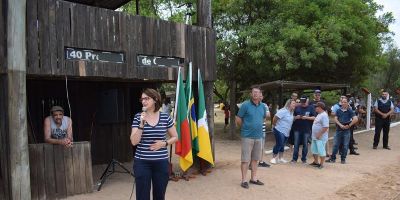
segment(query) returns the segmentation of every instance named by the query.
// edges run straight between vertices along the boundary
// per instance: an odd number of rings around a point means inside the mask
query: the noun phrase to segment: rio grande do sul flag
[[[198,69],[198,119],[197,123],[198,131],[197,130],[198,137],[199,151],[197,155],[201,158],[207,161],[211,164],[214,165],[213,157],[211,147],[209,132],[207,121],[207,113],[205,107],[205,100],[203,83],[202,82],[200,69]]]
[[[177,94],[176,105],[176,116],[175,114],[176,122],[176,127],[178,136],[178,140],[175,147],[175,153],[180,156],[179,160],[179,164],[182,170],[185,171],[193,164],[192,149],[191,145],[192,141],[190,131],[188,119],[187,104],[184,86],[183,84],[180,67],[179,70],[176,93]]]

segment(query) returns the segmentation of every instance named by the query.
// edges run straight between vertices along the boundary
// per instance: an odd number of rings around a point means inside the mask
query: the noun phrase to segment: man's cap
[[[303,95],[302,95],[300,99],[301,104],[302,103],[305,103],[307,100],[307,96]]]
[[[317,89],[313,92],[316,93],[321,93],[321,90]]]
[[[317,102],[315,105],[315,107],[319,107],[324,110],[325,110],[325,104],[322,102]]]
[[[60,106],[53,106],[50,110],[51,114],[52,113],[56,111],[59,111],[64,112],[64,109]]]

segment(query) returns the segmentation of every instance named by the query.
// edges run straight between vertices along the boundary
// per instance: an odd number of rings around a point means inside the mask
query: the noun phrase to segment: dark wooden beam
[[[8,124],[7,137],[8,141],[2,141],[2,145],[6,145],[9,151],[8,160],[8,166],[2,166],[8,168],[8,182],[10,194],[10,199],[31,199],[30,178],[29,156],[28,149],[27,121],[26,100],[26,66],[27,68],[26,57],[26,0],[7,0],[7,62],[6,60],[7,70],[6,92],[8,99],[6,100],[7,110],[6,123]]]
[[[211,13],[211,0],[198,0],[197,3],[198,4],[197,9],[198,25],[202,27],[211,28],[212,28]]]

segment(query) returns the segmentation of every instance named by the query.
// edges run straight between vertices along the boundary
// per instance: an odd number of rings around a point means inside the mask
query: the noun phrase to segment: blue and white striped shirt
[[[137,146],[136,152],[134,157],[135,159],[150,160],[157,160],[168,159],[168,151],[166,147],[163,147],[156,151],[150,150],[150,145],[154,143],[154,141],[159,140],[166,140],[167,129],[172,127],[174,124],[172,120],[168,114],[159,111],[159,119],[158,123],[154,126],[152,126],[146,123],[144,126],[144,128],[141,139]],[[140,121],[140,117],[141,113],[137,113],[133,119],[132,128],[138,128]]]

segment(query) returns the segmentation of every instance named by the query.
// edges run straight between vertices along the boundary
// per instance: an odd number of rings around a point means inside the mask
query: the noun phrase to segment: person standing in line
[[[353,136],[354,126],[354,124],[351,128],[350,126],[350,138],[348,146],[349,144],[350,155],[360,155],[360,153],[356,152],[357,147],[354,146],[358,144],[359,143],[356,143]],[[342,99],[348,99],[348,96],[341,95],[339,102],[333,105],[331,109],[332,111],[331,115],[334,116],[335,116],[337,111],[341,108],[342,104],[342,102],[341,104]],[[350,105],[348,102],[349,105],[348,108],[353,111],[355,111]],[[343,145],[339,146],[339,152],[341,152],[342,146]]]
[[[284,148],[289,136],[291,128],[294,118],[293,114],[296,104],[296,102],[292,99],[288,99],[290,100],[287,100],[284,107],[277,112],[273,118],[273,132],[275,136],[276,142],[276,143],[273,149],[273,157],[270,162],[273,164],[282,163],[287,163],[287,161],[283,158]]]
[[[341,100],[341,108],[337,110],[335,115],[336,131],[334,138],[334,145],[332,153],[330,158],[326,162],[334,163],[336,159],[336,154],[338,153],[339,147],[341,144],[343,147],[341,151],[341,163],[344,164],[346,163],[346,157],[347,155],[350,138],[350,127],[357,123],[357,117],[352,109],[349,108],[349,105],[346,97]]]
[[[247,174],[249,162],[251,162],[251,177],[249,183],[257,185],[264,185],[264,183],[257,179],[256,180],[257,166],[258,162],[261,158],[262,144],[262,125],[265,120],[266,116],[266,112],[264,104],[260,100],[261,89],[257,86],[251,88],[251,99],[246,101],[241,105],[236,118],[236,122],[239,127],[241,127],[241,172],[242,176],[241,183],[241,187],[248,189],[249,185],[247,181]]]
[[[172,109],[171,101],[169,97],[166,97],[162,105],[162,112],[167,113],[169,115],[171,115]]]
[[[224,108],[224,124],[225,122],[224,130],[226,129],[229,124],[230,111],[230,107],[228,103],[225,103]]]
[[[309,106],[310,105],[314,107],[314,112],[315,110],[316,103],[321,102],[325,104],[326,106],[326,102],[322,99],[321,90],[317,89],[314,92],[314,99],[309,102]],[[325,146],[326,150],[326,157],[330,157],[329,153],[330,149],[330,146],[328,141]],[[331,112],[328,108],[326,111],[327,113]]]
[[[394,111],[394,107],[393,103],[389,99],[389,94],[386,90],[382,90],[381,95],[379,99],[375,101],[374,105],[375,119],[375,132],[373,145],[373,149],[377,149],[377,147],[379,143],[381,130],[383,129],[383,148],[388,150],[392,150],[391,149],[388,145],[389,138],[390,124],[390,117],[391,115]]]
[[[298,94],[294,92],[291,94],[291,99],[297,103],[299,103]]]
[[[262,160],[264,153],[265,147],[266,131],[266,120],[264,120],[262,130],[263,133],[262,144],[261,158],[258,164],[259,167],[270,167],[270,165],[264,161]],[[269,108],[267,104],[262,102],[263,100],[263,95],[261,92],[260,99],[261,103],[264,104],[266,111],[266,118],[268,118],[270,117],[270,113]]]
[[[325,104],[326,106],[326,104],[322,98],[321,97],[321,90],[318,89],[314,91],[314,99],[308,103],[310,104],[308,105],[314,106],[314,108],[317,102],[321,102]]]
[[[312,124],[315,118],[316,113],[315,115],[314,107],[310,105],[308,105],[306,96],[302,96],[300,99],[300,105],[296,106],[295,110],[294,111],[294,120],[292,128],[294,133],[294,147],[293,156],[291,162],[296,164],[299,154],[300,143],[303,146],[302,151],[301,162],[306,163],[308,151],[308,144],[309,138],[311,134],[311,130]]]
[[[168,145],[175,143],[178,139],[177,132],[172,119],[169,114],[159,111],[161,106],[161,96],[156,90],[147,88],[142,93],[140,100],[143,107],[143,112],[138,113],[134,116],[130,138],[131,144],[137,147],[134,157],[134,161],[133,168],[135,176],[136,188],[136,200],[150,200],[150,192],[152,189],[152,196],[154,200],[164,200],[169,178]],[[169,138],[166,137],[168,133]]]
[[[313,123],[312,128],[312,136],[311,151],[313,155],[314,161],[309,165],[317,167],[321,169],[323,168],[326,154],[325,149],[325,145],[328,141],[329,119],[328,115],[325,111],[325,104],[322,102],[317,102],[315,105],[315,109],[318,114]]]

